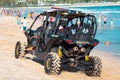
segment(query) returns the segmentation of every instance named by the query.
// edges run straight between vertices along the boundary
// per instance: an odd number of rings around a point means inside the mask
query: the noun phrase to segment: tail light
[[[95,42],[94,41],[93,46],[97,46],[97,42]]]
[[[54,17],[50,17],[49,20],[50,22],[54,22],[55,21]]]

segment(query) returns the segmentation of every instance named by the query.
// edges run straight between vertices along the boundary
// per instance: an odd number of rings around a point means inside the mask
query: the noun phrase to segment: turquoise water
[[[106,26],[104,26],[102,18],[101,17],[102,22],[101,20],[101,26],[99,27],[98,28],[96,36],[96,40],[97,38],[100,42],[100,43],[96,48],[96,49],[105,51],[113,53],[115,55],[120,55],[120,6],[96,6],[92,7],[76,7],[72,8],[71,6],[71,9],[75,9],[84,11],[85,12],[91,13],[95,15],[98,21],[98,17],[100,13],[102,16],[106,16],[107,20],[107,22]],[[113,25],[111,28],[110,24],[110,20],[112,19],[113,21]],[[109,45],[105,45],[105,42],[108,41],[111,43]]]
[[[96,36],[96,37],[100,42],[100,43],[96,48],[96,49],[101,50],[102,50],[106,51],[111,52],[116,55],[120,55],[120,27],[115,27],[115,26],[111,28],[106,27],[105,29],[105,27],[99,28],[98,29]],[[105,42],[108,41],[111,43],[108,45],[106,45]]]

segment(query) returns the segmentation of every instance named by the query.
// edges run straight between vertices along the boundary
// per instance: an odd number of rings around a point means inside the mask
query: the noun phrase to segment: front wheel
[[[23,45],[19,40],[16,44],[15,49],[15,57],[16,59],[21,58],[23,58],[25,53],[24,51],[25,49],[24,43]]]
[[[95,56],[96,57],[92,57],[92,55],[89,59],[90,65],[88,66],[87,67],[85,71],[86,75],[91,76],[96,76],[96,77],[101,75],[102,64],[101,59]]]
[[[45,71],[47,74],[60,74],[61,70],[61,62],[59,57],[57,53],[53,52],[51,52],[47,54],[44,61]]]

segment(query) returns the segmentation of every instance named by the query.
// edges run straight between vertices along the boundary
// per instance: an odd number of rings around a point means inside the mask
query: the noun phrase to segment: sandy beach
[[[47,75],[44,71],[44,67],[41,63],[41,61],[37,59],[35,60],[33,60],[34,56],[30,55],[25,55],[29,58],[23,59],[15,59],[14,57],[14,53],[15,45],[18,40],[26,42],[26,38],[24,34],[21,32],[19,27],[21,27],[16,24],[16,18],[12,17],[12,18],[7,17],[4,17],[0,18],[0,52],[0,80],[120,80],[120,61],[119,63],[120,58],[117,57],[107,52],[95,50],[94,49],[91,53],[92,56],[97,56],[101,58],[103,65],[101,77],[90,77],[86,75],[82,72],[80,71],[76,72],[72,72],[64,70],[62,72],[60,75]]]

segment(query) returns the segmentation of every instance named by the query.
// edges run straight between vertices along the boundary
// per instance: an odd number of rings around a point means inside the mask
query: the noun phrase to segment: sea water
[[[89,7],[71,7],[71,9],[81,10],[82,11],[88,13],[94,14],[96,17],[98,22],[99,15],[101,15],[101,23],[99,24],[102,24],[98,27],[96,37],[94,37],[100,41],[100,42],[98,46],[97,45],[96,49],[105,51],[113,53],[115,55],[119,55],[120,57],[120,6],[93,6]],[[107,24],[104,26],[103,16],[105,16],[107,19]],[[110,44],[106,45],[105,43],[106,43],[107,40]],[[113,21],[113,25],[111,25],[111,18]]]

